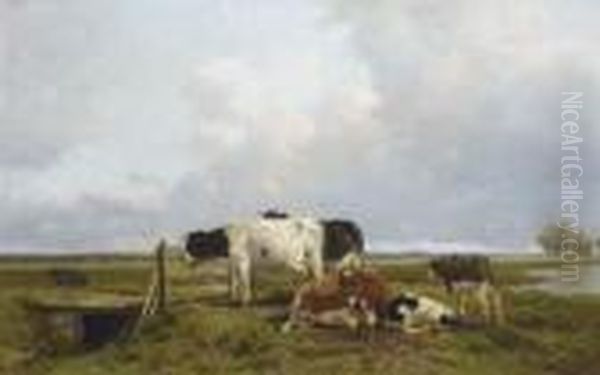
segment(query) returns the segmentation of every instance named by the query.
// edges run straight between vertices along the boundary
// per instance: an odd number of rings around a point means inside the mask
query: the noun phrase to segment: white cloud
[[[423,241],[454,239],[505,246],[523,246],[537,227],[557,213],[556,169],[559,152],[557,124],[560,90],[577,88],[586,91],[586,142],[593,145],[600,139],[594,126],[600,114],[591,107],[600,82],[597,21],[600,7],[590,2],[529,1],[461,1],[444,4],[417,0],[358,2],[274,2],[214,4],[189,0],[172,3],[138,2],[134,5],[116,1],[64,3],[33,0],[23,4],[0,0],[0,32],[0,99],[0,195],[3,214],[0,223],[0,247],[107,247],[140,235],[142,230],[179,231],[201,225],[217,225],[236,215],[251,214],[272,204],[329,215],[352,215],[362,222],[371,238]],[[598,207],[598,159],[591,148],[586,150],[586,185],[589,192],[585,207]],[[589,225],[600,226],[597,218],[589,215]]]

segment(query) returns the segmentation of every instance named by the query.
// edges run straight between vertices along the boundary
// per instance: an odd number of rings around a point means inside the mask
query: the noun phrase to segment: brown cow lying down
[[[347,327],[356,331],[362,328],[373,329],[378,322],[378,316],[382,316],[385,312],[386,306],[386,290],[384,282],[375,272],[365,269],[340,269],[336,272],[327,275],[320,281],[315,280],[307,282],[300,287],[296,293],[290,309],[290,317],[283,327],[284,332],[303,324],[332,327]]]

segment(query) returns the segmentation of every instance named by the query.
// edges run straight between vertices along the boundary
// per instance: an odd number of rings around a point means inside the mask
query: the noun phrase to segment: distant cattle
[[[442,282],[449,293],[453,291],[455,287],[465,284],[478,284],[488,282],[493,284],[494,278],[489,258],[482,255],[461,255],[453,254],[433,258],[430,262],[430,267],[434,276]]]
[[[459,314],[465,314],[469,295],[475,293],[476,298],[484,318],[488,321],[495,319],[499,322],[503,322],[502,300],[495,286],[495,282],[493,272],[489,258],[481,255],[458,255],[454,254],[434,258],[430,262],[430,268],[434,277],[442,282],[446,290],[450,294],[456,292],[458,300],[458,304]]]

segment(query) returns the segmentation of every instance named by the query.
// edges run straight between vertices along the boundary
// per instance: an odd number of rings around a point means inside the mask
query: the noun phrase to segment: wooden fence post
[[[166,283],[165,260],[166,241],[162,239],[159,244],[156,251],[156,258],[157,262],[156,266],[157,278],[157,310],[162,313],[166,310],[166,302],[167,296]]]

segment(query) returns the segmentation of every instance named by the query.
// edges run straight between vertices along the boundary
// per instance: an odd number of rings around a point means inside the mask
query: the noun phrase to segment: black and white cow
[[[319,222],[322,227],[324,237],[323,250],[324,259],[328,261],[337,261],[343,258],[348,253],[353,252],[360,254],[364,253],[364,239],[361,228],[354,222],[349,220],[336,219],[332,220],[323,220]],[[222,227],[206,231],[199,230],[188,233],[185,239],[185,253],[189,260],[204,260],[228,256],[229,240],[226,234],[226,228]],[[287,214],[269,211],[260,216],[264,219],[282,220],[291,218]]]
[[[347,220],[321,220],[313,218],[291,216],[279,217],[260,217],[234,223],[222,228],[205,231],[194,231],[187,236],[185,247],[186,253],[191,259],[198,260],[222,257],[230,257],[230,290],[232,299],[248,303],[251,299],[251,280],[253,264],[260,261],[269,261],[283,264],[296,271],[318,279],[322,276],[325,261],[339,259],[349,252],[363,253],[364,249],[363,233],[356,224]]]
[[[404,331],[408,333],[417,333],[426,330],[458,326],[462,323],[460,319],[453,309],[441,302],[425,296],[411,293],[402,293],[388,303],[387,320],[393,322],[399,323]]]

